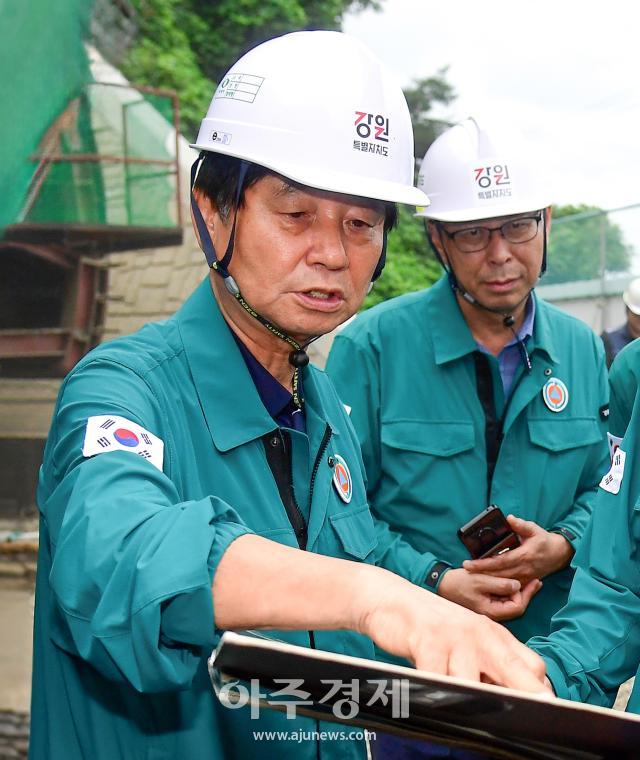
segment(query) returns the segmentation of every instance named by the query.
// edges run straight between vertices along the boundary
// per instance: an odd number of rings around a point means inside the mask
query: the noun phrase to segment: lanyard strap
[[[480,402],[482,406],[485,418],[485,439],[487,466],[487,498],[486,503],[490,504],[491,485],[503,437],[502,430],[502,420],[497,417],[493,388],[493,380],[488,356],[480,351],[475,351],[473,355],[475,364],[477,393]]]

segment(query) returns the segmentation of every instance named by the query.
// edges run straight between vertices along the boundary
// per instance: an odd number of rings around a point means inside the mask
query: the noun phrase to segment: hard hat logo
[[[493,185],[498,186],[503,186],[510,185],[511,181],[508,166],[505,164],[496,164],[492,166],[485,166],[473,169],[476,185],[485,191]]]
[[[352,149],[384,156],[389,156],[388,146],[379,143],[389,143],[389,118],[379,114],[374,114],[361,111],[355,111],[355,120],[354,122],[356,133],[360,139],[354,139]]]
[[[479,201],[493,201],[496,199],[507,199],[512,197],[511,176],[507,163],[496,163],[474,168],[472,171],[476,196]]]
[[[389,119],[379,114],[375,115],[361,111],[355,111],[355,123],[357,135],[362,138],[368,138],[373,135],[374,139],[386,142],[389,142]]]

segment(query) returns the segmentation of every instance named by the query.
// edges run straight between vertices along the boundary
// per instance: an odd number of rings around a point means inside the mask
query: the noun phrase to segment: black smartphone
[[[491,505],[457,530],[458,536],[469,552],[473,560],[497,555],[518,547],[520,543],[518,536],[514,533],[500,508],[495,505]]]

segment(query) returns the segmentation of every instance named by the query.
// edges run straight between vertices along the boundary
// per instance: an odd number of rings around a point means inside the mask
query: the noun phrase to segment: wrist
[[[438,593],[439,591],[440,585],[446,573],[453,568],[448,563],[441,561],[436,561],[431,567],[424,580],[424,586],[429,590]]]
[[[411,588],[412,584],[404,580],[399,576],[382,568],[364,563],[357,563],[357,570],[352,575],[348,597],[350,601],[349,609],[351,616],[348,627],[375,640],[375,635],[378,625],[377,620],[391,614],[393,605],[397,603],[398,596],[402,593],[402,587],[407,586]]]
[[[552,571],[558,571],[568,566],[575,552],[575,549],[565,533],[566,529],[556,529],[549,531],[554,544],[554,554],[556,561]]]
[[[453,602],[455,590],[459,585],[458,578],[461,572],[463,573],[467,572],[462,568],[455,568],[448,567],[446,572],[441,577],[437,589],[434,589],[438,595]]]
[[[558,527],[556,528],[551,528],[550,532],[560,535],[565,538],[565,539],[571,546],[575,552],[574,543],[577,539],[577,535],[567,528],[563,527]]]

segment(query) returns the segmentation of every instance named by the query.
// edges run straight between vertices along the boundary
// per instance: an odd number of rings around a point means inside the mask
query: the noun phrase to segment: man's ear
[[[429,220],[426,224],[426,231],[433,245],[437,252],[441,262],[447,267],[449,266],[449,261],[443,245],[440,230],[435,222]]]
[[[219,216],[216,207],[210,198],[204,192],[201,188],[194,188],[192,192],[205,223],[212,236],[216,225],[219,221]],[[194,222],[194,228],[197,235],[198,233],[197,227]],[[192,222],[194,221],[192,211]]]
[[[552,212],[552,207],[550,206],[543,210],[543,214],[545,215],[545,223],[547,238],[548,240],[549,233],[551,228]]]
[[[217,247],[220,241],[216,238],[220,235],[221,230],[225,225],[219,214],[216,206],[207,194],[200,188],[194,188],[192,192],[198,208],[208,231],[209,236],[215,247]],[[194,216],[193,208],[190,207],[192,225],[200,247],[204,251],[205,249],[203,245],[199,229]]]

